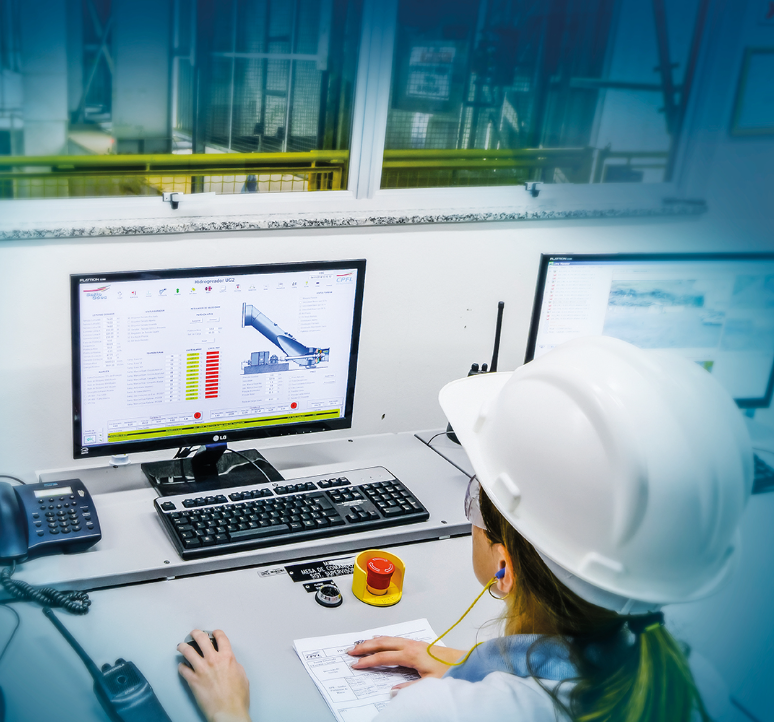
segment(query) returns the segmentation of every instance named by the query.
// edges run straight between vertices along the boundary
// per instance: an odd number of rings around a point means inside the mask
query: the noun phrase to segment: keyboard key
[[[289,531],[288,525],[279,524],[279,525],[268,527],[255,529],[241,530],[231,533],[230,536],[232,541],[259,538],[279,534],[285,531]]]

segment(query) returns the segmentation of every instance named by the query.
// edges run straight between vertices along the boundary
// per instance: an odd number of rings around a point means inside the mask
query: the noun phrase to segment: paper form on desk
[[[397,684],[420,679],[415,670],[402,667],[388,667],[375,669],[357,670],[349,666],[357,660],[345,651],[359,642],[378,636],[398,636],[429,643],[438,638],[425,618],[413,621],[357,632],[298,640],[294,641],[295,650],[338,722],[370,722],[390,700],[390,689]]]

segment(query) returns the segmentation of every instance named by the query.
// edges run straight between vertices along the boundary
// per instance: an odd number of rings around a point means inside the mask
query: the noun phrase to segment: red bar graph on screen
[[[205,369],[205,399],[217,398],[219,391],[219,351],[208,351],[206,354]]]

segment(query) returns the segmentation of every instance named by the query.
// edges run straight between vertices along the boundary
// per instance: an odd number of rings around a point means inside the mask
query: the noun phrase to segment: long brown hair
[[[562,584],[549,569],[531,544],[520,535],[497,510],[481,489],[480,504],[489,544],[504,544],[513,566],[515,589],[508,595],[505,628],[506,634],[537,633],[558,638],[566,644],[579,675],[571,692],[569,706],[560,702],[558,688],[547,690],[559,708],[575,722],[689,722],[695,710],[704,722],[710,721],[686,661],[687,650],[680,646],[662,624],[656,623],[633,634],[627,624],[631,619],[587,602]],[[588,654],[593,644],[609,650],[607,654]],[[638,629],[633,619],[630,627]],[[528,653],[527,666],[532,671]]]

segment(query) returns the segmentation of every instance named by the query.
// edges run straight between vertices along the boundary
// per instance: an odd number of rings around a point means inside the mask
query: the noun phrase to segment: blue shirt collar
[[[529,634],[507,636],[487,641],[475,648],[466,662],[459,666],[451,668],[444,676],[473,682],[482,680],[490,673],[498,671],[525,677],[535,676],[542,679],[558,681],[578,677],[578,671],[571,661],[567,645],[557,638],[540,635]],[[527,661],[528,652],[530,664],[528,669]]]

